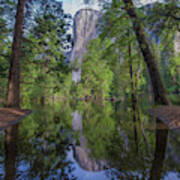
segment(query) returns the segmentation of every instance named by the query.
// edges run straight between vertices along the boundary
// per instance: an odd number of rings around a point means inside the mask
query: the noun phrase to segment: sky
[[[94,0],[95,2],[96,3],[92,6],[93,5],[88,6],[90,5],[86,6],[84,5],[83,0],[62,0],[63,2],[63,7],[66,13],[71,13],[73,15],[80,9],[87,7],[92,7],[92,8],[97,10],[99,9],[97,1],[99,0]]]
[[[74,16],[75,13],[80,9],[87,7],[87,6],[86,7],[83,3],[83,0],[60,0],[63,1],[63,7],[65,11],[65,13],[70,13]],[[94,2],[94,5],[88,6],[89,7],[90,7],[94,9],[99,10],[98,4],[98,0],[94,0],[95,4]],[[158,0],[140,0],[142,4],[146,4],[151,3],[156,1]]]

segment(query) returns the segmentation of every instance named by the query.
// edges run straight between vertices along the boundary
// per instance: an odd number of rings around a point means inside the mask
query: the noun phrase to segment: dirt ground
[[[0,108],[0,130],[7,128],[9,126],[13,125],[17,123],[28,115],[31,114],[32,111],[30,110],[15,109],[11,108]]]
[[[160,106],[162,107],[155,108],[148,111],[148,113],[154,117],[159,119],[165,123],[168,127],[170,129],[179,129],[180,127],[180,106]]]

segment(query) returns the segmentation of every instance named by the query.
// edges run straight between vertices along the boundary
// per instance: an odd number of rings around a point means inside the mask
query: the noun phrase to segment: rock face
[[[76,82],[78,82],[80,80],[81,76],[81,64],[83,59],[83,55],[85,51],[85,48],[89,41],[97,36],[98,32],[97,24],[100,17],[100,12],[92,9],[81,9],[75,14],[73,28],[74,46],[71,53],[70,57],[70,61],[73,65],[73,62],[77,59],[79,64],[78,69],[72,71],[72,79]]]
[[[174,47],[176,57],[180,52],[180,32],[177,32],[175,36],[175,42]]]

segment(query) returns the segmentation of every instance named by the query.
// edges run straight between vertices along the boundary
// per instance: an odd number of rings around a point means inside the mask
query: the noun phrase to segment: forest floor
[[[162,107],[155,108],[148,111],[148,113],[154,117],[159,119],[167,125],[169,129],[180,129],[180,106],[160,106]]]
[[[0,130],[4,129],[8,127],[17,123],[28,115],[32,113],[32,111],[30,110],[15,109],[11,108],[0,108]]]

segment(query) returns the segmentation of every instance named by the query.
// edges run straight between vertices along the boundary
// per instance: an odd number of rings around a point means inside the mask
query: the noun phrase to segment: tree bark
[[[16,18],[16,21],[14,31],[14,35],[12,47],[12,53],[10,62],[10,66],[8,84],[7,101],[6,106],[9,107],[20,107],[20,63],[21,49],[21,45],[23,30],[24,12],[24,10],[25,0],[19,0],[18,3]]]
[[[137,16],[134,5],[132,1],[133,0],[123,0],[123,1],[125,5],[125,9],[130,18],[132,22],[134,31],[136,35],[138,43],[144,58],[144,60],[147,66],[151,81],[153,90],[155,104],[164,105],[171,105],[171,103],[168,97],[164,86],[160,76],[159,70],[157,65],[157,61],[152,52],[151,51],[150,47],[146,38],[144,29]],[[150,175],[150,180],[158,180],[160,179],[163,168],[164,156],[165,156],[166,148],[166,144],[167,142],[162,145],[164,146],[161,147],[159,135],[158,130],[156,130],[156,147],[154,160],[152,164]],[[167,138],[167,134],[165,129],[164,137],[165,141]],[[159,166],[156,165],[160,162]],[[158,118],[156,121],[159,122]],[[160,153],[158,153],[159,151],[160,149]],[[160,158],[156,157],[160,156]],[[158,173],[157,175],[157,171],[158,169]]]
[[[146,38],[144,30],[137,16],[134,5],[132,1],[133,0],[123,0],[124,4],[125,4],[125,8],[132,22],[134,31],[136,35],[138,43],[144,58],[144,60],[147,66],[150,76],[153,88],[154,97],[156,105],[157,104],[165,105],[169,105],[171,104],[169,99],[168,97],[162,81],[160,75],[158,67],[156,63],[157,62],[152,52],[151,51],[150,47]]]

